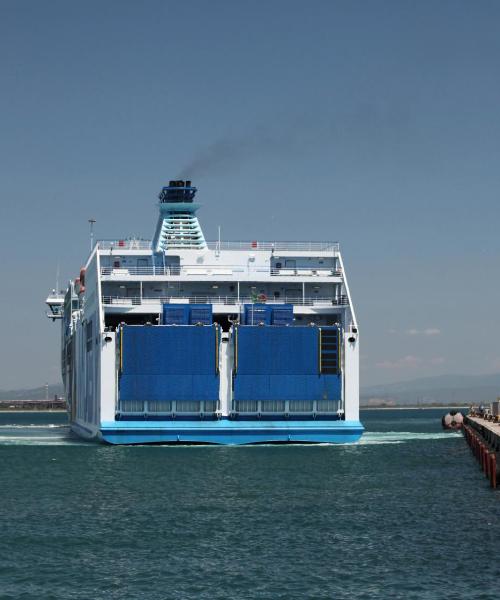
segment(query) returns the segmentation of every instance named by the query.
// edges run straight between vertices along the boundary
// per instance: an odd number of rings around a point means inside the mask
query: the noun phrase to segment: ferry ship
[[[84,266],[63,295],[55,290],[47,298],[49,318],[61,322],[62,372],[71,429],[81,437],[114,444],[245,444],[268,443],[341,443],[358,441],[364,429],[359,419],[359,333],[338,242],[206,241],[196,214],[201,206],[195,200],[197,189],[190,181],[174,180],[159,193],[159,214],[154,237],[149,241],[133,238],[95,242]]]

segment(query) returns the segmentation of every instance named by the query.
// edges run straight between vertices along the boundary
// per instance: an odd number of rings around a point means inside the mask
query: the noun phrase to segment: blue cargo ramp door
[[[233,375],[233,411],[239,414],[255,414],[263,416],[267,414],[336,414],[341,401],[341,377],[338,348],[340,338],[338,328],[332,327],[325,328],[293,326],[237,326],[233,337],[235,360]]]
[[[218,408],[219,390],[218,347],[220,340],[220,330],[218,326],[125,326],[120,329],[119,413],[150,414],[195,414],[214,413]]]

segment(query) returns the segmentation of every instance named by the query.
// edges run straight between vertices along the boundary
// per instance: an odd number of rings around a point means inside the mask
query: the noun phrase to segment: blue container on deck
[[[254,303],[256,304],[244,304],[244,325],[258,325],[263,322],[266,325],[271,325],[272,311],[272,307],[268,305],[264,304]]]
[[[188,306],[190,310],[189,320],[189,324],[195,325],[200,323],[204,325],[211,325],[213,321],[212,314],[212,304],[192,304]]]
[[[163,304],[163,315],[162,324],[167,325],[185,325],[189,324],[189,305],[185,304]]]
[[[282,305],[272,307],[272,325],[279,326],[285,326],[293,324],[293,304],[284,304]]]
[[[212,325],[212,304],[163,304],[163,314],[162,325],[195,325],[200,323],[204,325]]]

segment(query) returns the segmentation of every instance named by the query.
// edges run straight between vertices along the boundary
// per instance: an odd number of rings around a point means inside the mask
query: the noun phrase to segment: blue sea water
[[[443,432],[439,426],[443,410],[374,410],[361,413],[367,431],[360,442],[354,445],[222,447],[113,447],[85,443],[69,437],[64,415],[55,413],[0,413],[0,599],[6,599],[259,599],[369,599],[373,598],[436,599],[498,599],[500,595],[500,490],[492,491],[460,434]]]

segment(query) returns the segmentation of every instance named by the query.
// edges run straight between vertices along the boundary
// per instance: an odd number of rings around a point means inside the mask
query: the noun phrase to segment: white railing
[[[157,305],[172,303],[216,304],[231,305],[251,304],[256,301],[253,297],[234,296],[230,295],[226,296],[178,296],[139,297],[141,296],[125,297],[103,295],[102,299],[103,305],[137,306],[142,305]],[[348,304],[348,300],[346,296],[340,296],[336,298],[326,297],[293,297],[269,298],[265,300],[265,304],[282,304],[287,303],[296,305],[311,306],[343,306]]]
[[[231,277],[248,276],[255,274],[288,277],[341,277],[342,272],[337,269],[319,267],[315,268],[278,268],[265,266],[239,265],[235,266],[227,265],[199,265],[194,265],[146,267],[127,266],[119,267],[101,267],[101,275],[118,279],[139,276],[175,276],[212,277],[227,276]]]
[[[50,293],[46,300],[47,303],[52,302],[60,302],[64,301],[65,295],[65,293],[61,292],[54,292]]]
[[[316,251],[338,253],[340,248],[338,242],[308,241],[255,241],[207,241],[207,247],[212,250],[222,250],[269,251]],[[152,249],[152,244],[151,240],[136,239],[123,239],[119,240],[99,240],[97,243],[100,249],[105,250],[136,250]]]
[[[97,243],[99,249],[104,250],[151,250],[151,240],[135,239],[124,239],[120,240],[99,240]]]
[[[254,250],[281,251],[327,251],[338,252],[340,248],[338,242],[324,241],[255,241],[208,241],[207,245],[209,249],[232,250],[246,250],[250,251]]]

